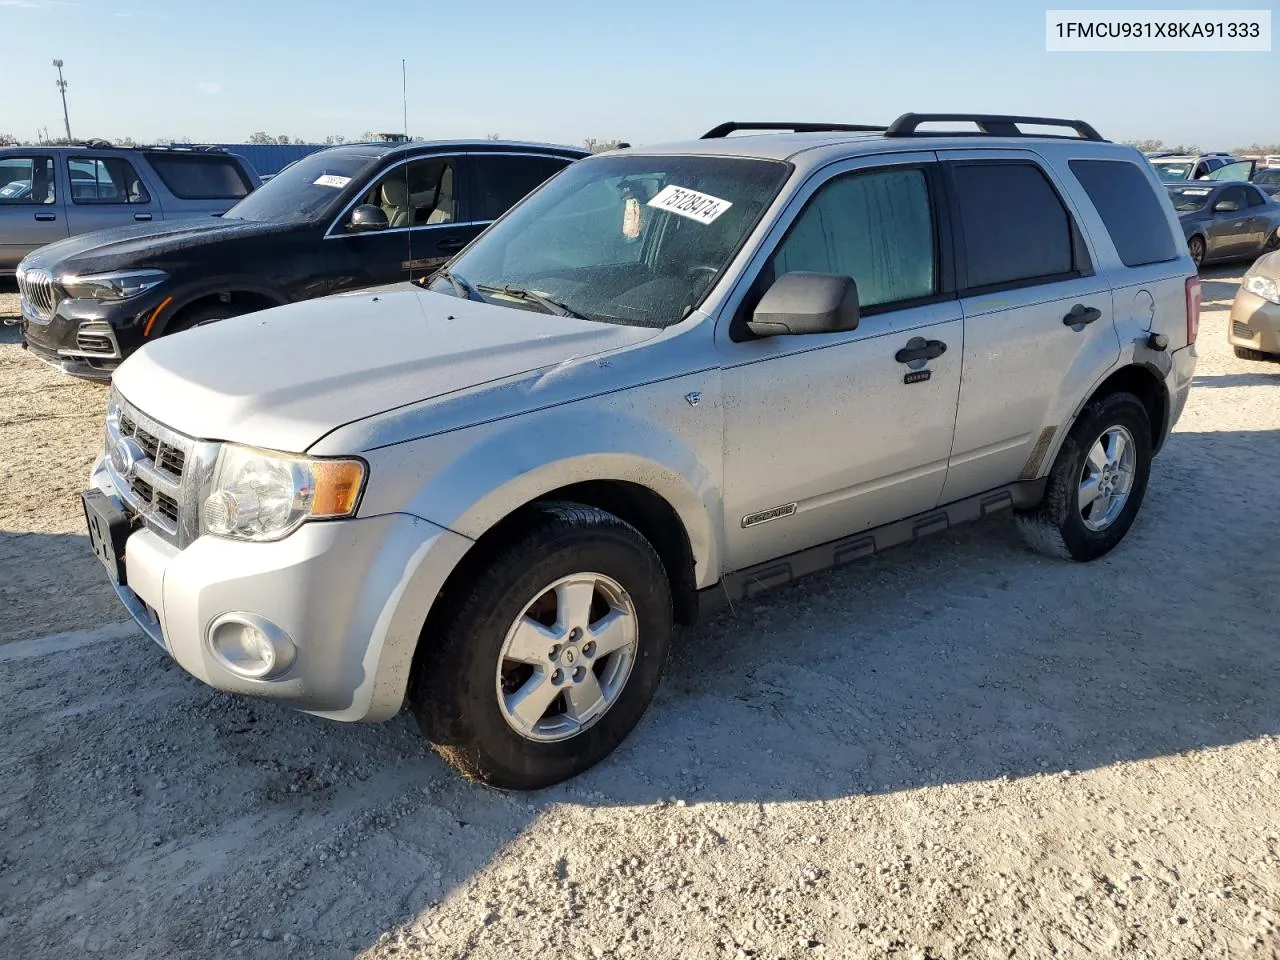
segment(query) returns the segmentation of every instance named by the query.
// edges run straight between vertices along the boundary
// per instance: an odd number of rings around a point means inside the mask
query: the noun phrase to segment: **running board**
[[[700,619],[713,614],[737,601],[746,600],[809,575],[845,565],[887,550],[1011,508],[1030,508],[1042,500],[1048,478],[1021,481],[876,528],[832,541],[725,575],[720,583],[698,592],[698,614]]]

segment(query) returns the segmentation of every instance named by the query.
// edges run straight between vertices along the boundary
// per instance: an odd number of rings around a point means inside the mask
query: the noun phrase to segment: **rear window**
[[[251,193],[252,185],[235,160],[229,157],[212,155],[148,154],[147,159],[168,190],[176,197],[197,200],[238,200]]]
[[[1052,185],[1037,166],[1028,162],[955,163],[953,173],[959,207],[967,268],[966,288],[973,289],[1002,286],[1020,286],[1062,278],[1075,273],[1075,249],[1073,223]]]
[[[1082,185],[1103,221],[1121,260],[1127,268],[1177,259],[1178,250],[1169,227],[1165,210],[1143,171],[1131,162],[1111,160],[1072,160],[1069,167]]]

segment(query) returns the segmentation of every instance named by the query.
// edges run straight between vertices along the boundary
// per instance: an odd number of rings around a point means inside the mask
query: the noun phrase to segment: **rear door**
[[[12,273],[21,259],[36,248],[67,237],[68,231],[54,155],[35,151],[30,153],[0,155],[0,273]]]
[[[1245,194],[1246,202],[1246,212],[1250,215],[1249,228],[1249,248],[1242,252],[1249,255],[1259,254],[1263,251],[1270,232],[1271,219],[1269,215],[1269,201],[1265,194],[1253,185],[1248,184],[1241,187]]]
[[[1120,345],[1113,324],[1112,298],[1107,281],[1094,270],[1066,190],[1038,155],[1021,150],[940,151],[950,188],[957,252],[957,279],[964,318],[964,363],[954,441],[942,501],[959,500],[1033,475],[1074,393],[1074,384],[1117,360]]]
[[[128,224],[162,219],[162,212],[139,172],[129,160],[121,156],[76,154],[66,154],[65,165],[70,194],[66,206],[69,231],[72,235]]]

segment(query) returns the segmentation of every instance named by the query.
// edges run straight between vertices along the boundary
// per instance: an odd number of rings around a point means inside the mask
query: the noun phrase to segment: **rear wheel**
[[[419,663],[410,692],[411,705],[427,738],[446,760],[470,776],[501,788],[534,789],[551,785],[589,768],[613,751],[633,729],[650,702],[666,659],[672,633],[672,600],[666,573],[653,547],[637,530],[609,513],[576,504],[544,504],[492,558],[446,611]]]
[[[1188,250],[1191,258],[1198,268],[1203,264],[1206,252],[1206,247],[1204,239],[1197,235],[1190,238],[1188,242]]]
[[[1030,547],[1052,556],[1079,561],[1093,560],[1114,549],[1132,525],[1146,492],[1152,456],[1152,431],[1147,411],[1135,395],[1123,392],[1107,395],[1086,407],[1066,438],[1050,473],[1044,499],[1035,509],[1017,513],[1018,525]]]

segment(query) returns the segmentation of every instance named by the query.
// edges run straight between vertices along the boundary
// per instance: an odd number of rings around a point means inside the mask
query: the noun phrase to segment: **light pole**
[[[67,83],[63,78],[62,74],[63,60],[55,58],[52,62],[58,72],[58,78],[57,85],[60,91],[62,99],[66,136],[69,143],[72,139],[71,134],[66,99],[66,93]]]

